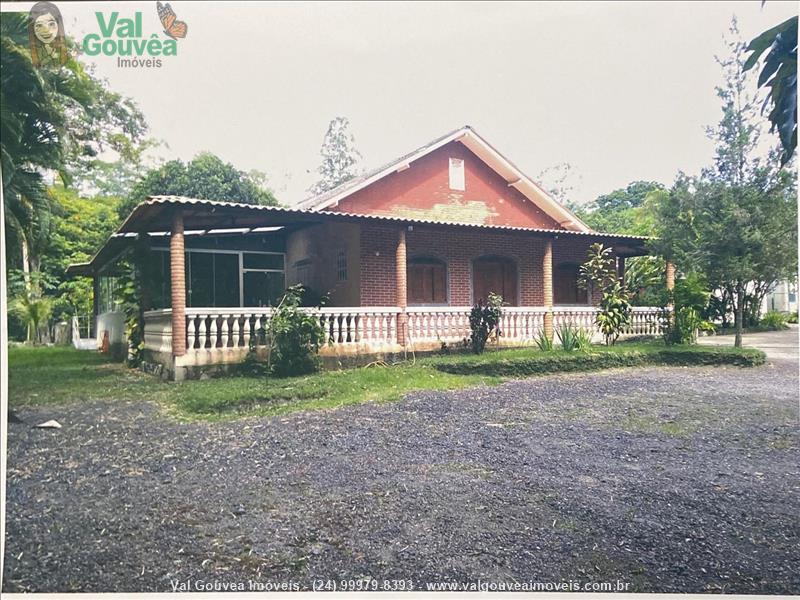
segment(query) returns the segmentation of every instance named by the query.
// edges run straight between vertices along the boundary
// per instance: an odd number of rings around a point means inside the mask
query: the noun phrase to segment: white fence
[[[237,356],[245,352],[252,346],[259,347],[265,345],[265,330],[272,313],[272,308],[186,308],[187,353],[196,352],[234,351]],[[398,318],[404,313],[394,307],[345,307],[341,308],[305,308],[301,310],[318,317],[327,337],[327,347],[336,350],[382,351],[397,345]],[[410,307],[404,312],[407,323],[407,340],[410,345],[460,341],[470,337],[469,315],[471,307]],[[543,328],[546,309],[542,307],[505,307],[500,322],[501,338],[504,343],[531,343]],[[145,315],[145,348],[161,352],[171,352],[171,310],[148,311]],[[595,322],[597,309],[593,307],[554,307],[553,312],[555,329],[566,323],[597,333]],[[631,323],[626,329],[625,334],[657,334],[659,330],[659,309],[650,307],[635,307],[632,312]]]

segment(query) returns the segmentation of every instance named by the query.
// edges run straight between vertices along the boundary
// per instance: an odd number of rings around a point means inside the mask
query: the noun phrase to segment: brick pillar
[[[666,265],[666,287],[668,291],[672,291],[674,289],[675,281],[675,265],[667,260]]]
[[[545,334],[549,339],[553,339],[554,328],[553,327],[553,267],[552,244],[552,239],[546,238],[542,264],[544,306],[547,310],[544,316],[544,330]]]
[[[184,226],[182,213],[178,210],[173,217],[170,242],[170,262],[172,321],[172,356],[183,356],[186,352],[186,330],[185,311],[186,305],[185,274]]]
[[[397,322],[397,343],[402,346],[405,346],[407,342],[407,316],[406,312],[407,302],[407,267],[406,230],[403,228],[399,230],[396,252],[396,305],[398,309]]]

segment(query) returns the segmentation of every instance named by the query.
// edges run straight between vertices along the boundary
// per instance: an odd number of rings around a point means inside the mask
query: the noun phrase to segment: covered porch
[[[549,337],[562,322],[594,330],[597,294],[579,289],[576,272],[591,244],[599,241],[613,248],[619,275],[623,278],[625,258],[646,254],[645,238],[578,232],[436,222],[417,219],[257,206],[158,196],[140,204],[90,263],[72,266],[72,272],[97,276],[135,243],[146,248],[149,277],[146,297],[141,299],[144,310],[144,346],[149,362],[166,377],[177,379],[196,376],[210,367],[239,363],[250,350],[266,352],[264,331],[274,305],[288,285],[301,284],[310,292],[306,311],[317,316],[327,335],[327,343],[321,352],[327,362],[343,364],[441,348],[470,338],[469,313],[472,305],[494,291],[505,298],[499,345],[530,345],[543,330]],[[658,332],[658,308],[636,307],[627,334],[650,334]],[[324,294],[330,300],[320,309],[316,301]]]

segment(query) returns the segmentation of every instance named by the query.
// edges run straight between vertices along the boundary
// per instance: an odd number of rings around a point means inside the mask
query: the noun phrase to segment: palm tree
[[[44,324],[46,325],[52,311],[52,301],[50,298],[41,296],[37,293],[32,291],[16,298],[11,305],[11,310],[25,323],[27,330],[27,341],[35,344],[41,341],[41,335]]]
[[[63,133],[64,115],[51,85],[33,64],[25,44],[25,13],[5,13],[0,21],[0,60],[2,67],[0,74],[0,161],[4,191],[6,232],[10,250],[16,249],[18,258],[26,258],[29,251],[45,238],[49,229],[51,207],[42,172],[60,168],[63,151]]]

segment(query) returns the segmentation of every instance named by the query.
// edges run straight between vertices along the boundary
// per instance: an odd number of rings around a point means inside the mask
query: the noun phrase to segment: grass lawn
[[[619,344],[615,348],[595,347],[589,352],[542,352],[531,348],[487,352],[479,356],[468,354],[434,356],[392,366],[373,366],[290,378],[232,377],[179,383],[168,383],[110,361],[101,354],[62,347],[35,348],[15,346],[9,349],[9,404],[12,408],[27,405],[103,399],[157,401],[178,417],[209,419],[229,418],[241,415],[278,415],[299,410],[323,409],[370,401],[381,402],[399,399],[406,393],[418,390],[449,390],[471,386],[497,384],[509,378],[568,371],[582,371],[618,367],[663,364],[681,365],[704,364],[734,364],[746,367],[764,363],[764,354],[757,350],[701,346],[668,348],[657,342]]]

